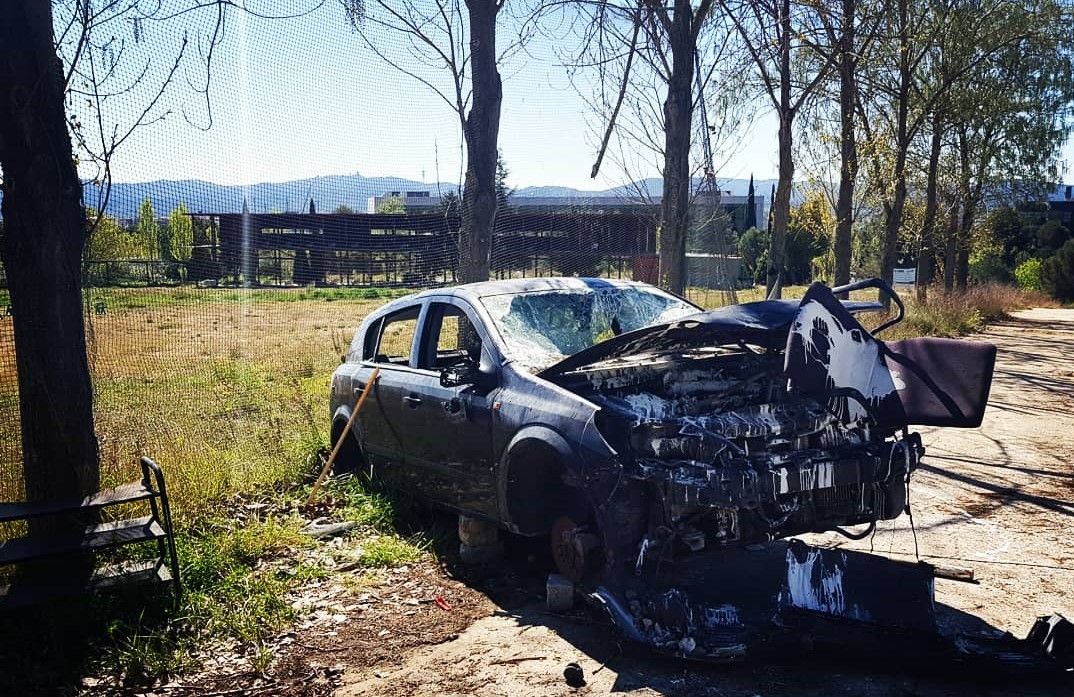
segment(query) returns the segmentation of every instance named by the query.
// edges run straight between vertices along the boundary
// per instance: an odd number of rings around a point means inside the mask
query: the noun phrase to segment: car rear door
[[[410,375],[402,399],[401,431],[407,434],[404,445],[407,467],[419,467],[424,472],[420,486],[427,496],[454,508],[497,516],[497,510],[492,441],[492,406],[499,388],[469,385],[445,387],[440,384],[441,371],[449,366],[467,362],[482,365],[486,374],[493,375],[498,367],[497,354],[487,334],[465,301],[445,296],[429,301],[422,319],[414,371]]]
[[[413,474],[405,471],[405,435],[401,428],[404,395],[414,370],[411,365],[418,332],[418,324],[423,304],[419,302],[387,314],[368,329],[363,354],[362,368],[354,375],[353,386],[355,399],[372,375],[374,369],[379,369],[379,376],[357,420],[364,451],[374,465],[387,466],[380,474],[392,478],[413,479]]]

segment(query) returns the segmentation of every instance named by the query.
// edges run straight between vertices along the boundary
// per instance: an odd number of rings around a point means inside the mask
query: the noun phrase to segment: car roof
[[[413,303],[427,297],[441,297],[446,296],[462,298],[475,303],[483,298],[500,295],[508,295],[531,292],[558,290],[592,290],[635,287],[655,288],[643,282],[628,280],[579,277],[551,277],[549,278],[528,278],[487,281],[430,289],[396,299],[390,305],[395,306]]]

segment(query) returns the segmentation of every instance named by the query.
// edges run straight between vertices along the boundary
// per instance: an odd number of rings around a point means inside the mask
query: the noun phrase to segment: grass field
[[[284,291],[181,289],[117,289],[91,295],[107,302],[106,314],[89,316],[89,354],[96,392],[96,418],[102,453],[102,480],[108,485],[134,477],[138,455],[154,456],[166,470],[180,520],[198,515],[199,510],[224,494],[281,481],[294,481],[328,438],[327,390],[329,377],[362,317],[396,292],[315,290]],[[17,499],[21,490],[18,462],[17,401],[11,320],[3,320],[0,331],[0,499]]]

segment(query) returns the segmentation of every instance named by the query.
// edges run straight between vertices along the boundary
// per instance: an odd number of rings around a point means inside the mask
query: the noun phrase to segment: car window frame
[[[426,319],[427,301],[423,300],[397,308],[393,308],[387,311],[373,319],[366,330],[366,334],[371,331],[376,331],[377,335],[372,356],[365,357],[365,346],[367,339],[363,337],[362,356],[362,364],[383,369],[414,369],[422,339],[422,330]],[[377,360],[384,327],[390,318],[396,315],[410,311],[417,310],[416,324],[407,363],[397,363]]]
[[[480,314],[469,302],[454,296],[433,296],[425,299],[425,306],[418,337],[421,343],[420,351],[435,351],[435,340],[438,336],[434,337],[430,329],[436,311],[433,306],[437,304],[448,305],[460,309],[477,332],[481,340],[481,362],[483,366],[486,360],[490,361],[491,365],[496,365],[499,361],[498,352],[495,344],[492,340]],[[419,362],[413,365],[414,370],[424,374],[439,375],[443,369],[435,368],[423,368]],[[420,358],[425,353],[416,353],[415,356]]]

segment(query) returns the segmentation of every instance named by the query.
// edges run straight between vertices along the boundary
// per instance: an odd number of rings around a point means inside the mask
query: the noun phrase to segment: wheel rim
[[[600,567],[600,538],[587,526],[578,524],[569,516],[561,516],[553,524],[551,532],[551,548],[553,559],[560,574],[574,582],[581,582]]]

